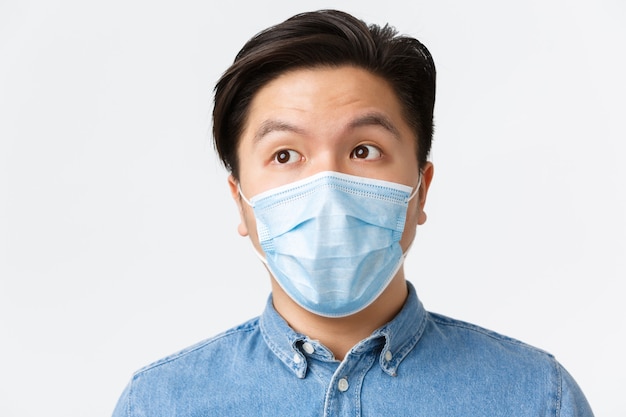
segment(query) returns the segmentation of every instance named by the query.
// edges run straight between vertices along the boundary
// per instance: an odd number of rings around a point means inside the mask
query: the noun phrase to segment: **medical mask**
[[[360,311],[367,307],[384,291],[403,263],[404,256],[399,242],[403,234],[408,204],[419,188],[419,182],[414,194],[409,186],[386,181],[331,172],[322,172],[306,179],[266,191],[248,200],[239,189],[241,196],[254,210],[259,241],[266,257],[260,256],[280,286],[299,305],[310,312],[327,317],[344,317]]]

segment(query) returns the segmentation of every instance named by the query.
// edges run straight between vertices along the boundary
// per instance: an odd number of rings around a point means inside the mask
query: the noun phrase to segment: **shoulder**
[[[417,356],[427,360],[426,368],[436,370],[442,367],[452,370],[462,380],[464,378],[494,382],[505,385],[517,384],[521,381],[534,381],[529,385],[549,390],[558,389],[560,378],[560,365],[551,353],[518,340],[474,324],[433,313],[427,313],[427,323],[421,338],[416,347]]]
[[[204,340],[158,360],[138,370],[134,375],[139,375],[149,373],[154,370],[165,367],[174,367],[178,362],[193,361],[208,355],[219,355],[221,351],[232,353],[232,346],[239,346],[241,342],[254,336],[258,329],[259,318],[257,317],[244,323]]]
[[[471,323],[448,317],[440,314],[429,312],[428,315],[431,331],[435,333],[441,341],[457,343],[462,342],[467,346],[486,349],[492,348],[525,354],[537,359],[541,359],[550,362],[555,360],[552,354],[544,350],[526,343],[519,340]]]
[[[190,362],[197,362],[209,357],[215,359],[221,355],[232,355],[234,346],[240,348],[242,344],[253,341],[259,330],[259,318],[257,317],[246,322],[181,350],[158,360],[140,369],[134,373],[133,379],[153,373],[165,370],[173,370]]]
[[[199,398],[206,402],[218,403],[219,399],[211,397],[210,392],[218,392],[216,384],[227,383],[226,378],[234,373],[228,371],[249,352],[257,351],[254,346],[263,343],[260,335],[258,318],[254,318],[240,325],[156,361],[136,371],[119,399],[113,414],[114,417],[141,415],[168,415],[169,410],[181,406],[204,406],[198,403]]]
[[[265,344],[260,334],[258,317],[244,323],[154,362],[140,369],[134,373],[130,382],[131,394],[136,399],[151,395],[158,392],[165,393],[175,392],[178,388],[184,386],[190,392],[218,381],[225,381],[229,375],[233,375],[232,369],[243,362],[255,360],[254,355],[259,355],[258,345]]]
[[[434,313],[427,313],[426,325],[407,370],[420,373],[457,393],[465,392],[468,398],[498,398],[511,409],[510,415],[514,414],[515,407],[534,409],[538,414],[547,409],[551,411],[551,415],[572,416],[589,416],[593,415],[582,392],[574,380],[552,354],[544,350],[480,326]]]

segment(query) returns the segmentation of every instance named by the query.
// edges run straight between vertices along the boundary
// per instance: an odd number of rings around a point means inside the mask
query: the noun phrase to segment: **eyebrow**
[[[400,139],[400,132],[391,121],[388,117],[381,113],[377,112],[372,112],[360,116],[350,122],[348,126],[349,129],[354,129],[367,126],[380,126],[392,134],[396,139]],[[270,133],[277,132],[292,132],[298,134],[304,134],[304,130],[298,127],[283,121],[269,119],[271,120],[265,120],[257,130],[252,141],[256,143],[261,140]]]
[[[297,127],[288,123],[278,120],[265,120],[261,125],[254,135],[253,142],[257,142],[259,141],[269,134],[273,132],[293,132],[301,135],[304,131]]]
[[[371,112],[373,113],[368,113],[357,118],[350,123],[349,126],[352,129],[365,126],[379,126],[383,128],[392,134],[396,139],[400,139],[400,132],[387,116],[381,113],[377,112]]]

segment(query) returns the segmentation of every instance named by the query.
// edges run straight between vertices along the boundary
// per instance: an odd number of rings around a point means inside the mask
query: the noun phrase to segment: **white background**
[[[212,87],[244,42],[258,31],[301,11],[329,7],[342,8],[369,22],[394,24],[401,32],[418,37],[430,48],[438,67],[437,125],[432,155],[436,170],[427,207],[429,216],[407,261],[407,274],[428,309],[485,326],[552,352],[577,379],[598,416],[624,416],[625,367],[624,282],[626,277],[625,96],[626,6],[621,0],[555,1],[338,1],[259,2],[159,1],[0,0],[0,416],[109,416],[133,370],[261,313],[269,290],[268,279],[247,241],[236,234],[237,214],[226,187],[226,174],[212,151],[211,133]]]

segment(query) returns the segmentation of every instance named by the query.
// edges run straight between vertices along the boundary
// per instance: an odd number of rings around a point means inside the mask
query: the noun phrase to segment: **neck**
[[[402,309],[408,293],[402,267],[388,286],[378,298],[369,306],[360,312],[346,317],[336,318],[330,318],[317,315],[304,309],[297,304],[285,293],[277,282],[272,278],[272,288],[273,304],[278,313],[283,317],[294,331],[304,334],[314,340],[318,340],[331,351],[337,360],[342,360],[352,347],[362,340],[370,336],[372,332],[390,321]]]

